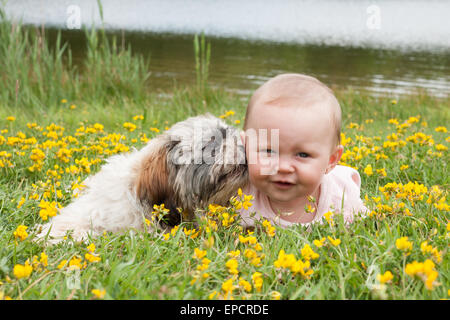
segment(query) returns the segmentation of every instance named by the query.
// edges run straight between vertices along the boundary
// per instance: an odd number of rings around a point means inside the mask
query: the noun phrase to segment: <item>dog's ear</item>
[[[136,195],[140,202],[145,205],[152,206],[155,204],[160,204],[165,202],[169,198],[171,194],[168,181],[167,161],[166,152],[162,147],[160,150],[152,153],[147,157],[144,160],[138,170],[137,178],[135,184]]]
[[[140,167],[135,184],[136,195],[140,202],[150,210],[152,210],[154,204],[160,205],[164,204],[165,208],[169,209],[169,214],[166,215],[162,224],[171,227],[181,223],[181,215],[177,209],[173,189],[169,183],[169,176],[167,168],[167,150],[162,148],[145,158]]]

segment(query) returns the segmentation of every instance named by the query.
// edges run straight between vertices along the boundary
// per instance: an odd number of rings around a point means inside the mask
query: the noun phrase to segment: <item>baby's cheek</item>
[[[248,167],[249,178],[251,183],[254,183],[262,179],[263,178],[260,173],[260,166],[257,164],[249,164]]]
[[[249,174],[255,177],[257,176],[260,177],[260,176],[265,177],[273,175],[277,173],[278,167],[278,159],[273,157],[264,157],[258,156],[254,161],[250,161],[248,162]]]
[[[299,170],[298,174],[304,184],[312,185],[310,186],[313,188],[319,185],[321,181],[322,175],[323,177],[323,172],[317,168],[313,167],[304,167]]]

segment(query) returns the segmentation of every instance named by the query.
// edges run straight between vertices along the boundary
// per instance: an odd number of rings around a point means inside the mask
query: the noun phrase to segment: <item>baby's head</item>
[[[252,118],[262,116],[258,107],[263,107],[284,108],[289,107],[314,111],[322,115],[325,120],[329,122],[334,134],[334,143],[337,147],[340,143],[341,119],[341,108],[331,89],[315,78],[301,74],[281,74],[269,80],[257,89],[252,96],[247,108],[244,125],[244,130],[251,128]]]
[[[330,89],[315,78],[299,74],[283,74],[270,79],[255,91],[248,105],[244,126],[246,137],[245,142],[249,167],[250,181],[261,191],[281,201],[317,194],[322,176],[332,170],[340,159],[343,149],[340,145],[341,110],[337,100]]]

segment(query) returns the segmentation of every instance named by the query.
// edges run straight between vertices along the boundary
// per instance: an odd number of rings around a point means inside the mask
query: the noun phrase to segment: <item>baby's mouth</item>
[[[291,187],[295,185],[294,183],[287,181],[273,181],[272,183],[277,187],[279,188],[286,189]]]

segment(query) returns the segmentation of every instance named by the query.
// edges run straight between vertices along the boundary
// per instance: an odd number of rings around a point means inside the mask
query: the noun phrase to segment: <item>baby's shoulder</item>
[[[319,202],[319,212],[326,212],[332,209],[343,212],[345,221],[352,221],[355,212],[367,212],[368,210],[360,197],[360,191],[361,181],[360,176],[357,170],[349,167],[338,165],[326,175],[321,187],[321,192]]]
[[[355,186],[359,189],[361,186],[361,178],[359,172],[355,169],[351,167],[341,165],[337,165],[334,169],[329,172],[328,177],[331,178],[327,180],[330,182],[337,182],[339,185],[351,187],[355,187]]]

